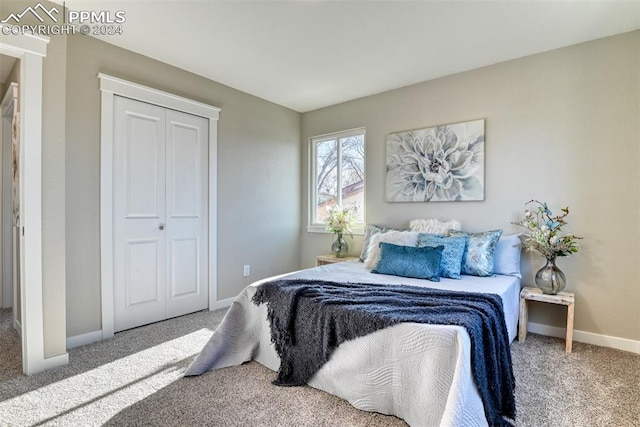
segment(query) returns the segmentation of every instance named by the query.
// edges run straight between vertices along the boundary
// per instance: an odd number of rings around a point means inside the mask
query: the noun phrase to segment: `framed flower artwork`
[[[485,121],[483,119],[388,134],[386,144],[386,193],[388,202],[478,201],[484,200],[484,167]]]

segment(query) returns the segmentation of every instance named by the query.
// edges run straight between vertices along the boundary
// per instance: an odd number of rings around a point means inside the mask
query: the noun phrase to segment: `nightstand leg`
[[[572,350],[573,329],[574,317],[574,303],[572,303],[567,306],[567,318],[566,341],[566,352],[571,354]]]
[[[520,306],[519,327],[519,331],[518,338],[521,343],[524,343],[526,339],[527,333],[528,314],[527,311],[528,307],[527,306],[527,300],[524,298],[520,298]]]

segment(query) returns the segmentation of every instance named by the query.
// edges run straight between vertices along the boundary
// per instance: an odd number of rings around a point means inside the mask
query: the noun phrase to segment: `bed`
[[[310,386],[343,398],[359,409],[397,416],[412,426],[456,425],[473,426],[487,425],[483,404],[473,379],[470,360],[471,346],[469,333],[461,326],[401,323],[344,343],[337,348],[329,360],[308,382]],[[459,280],[443,278],[438,282],[372,273],[359,261],[349,261],[304,270],[259,281],[249,286],[237,297],[207,344],[185,372],[185,376],[198,375],[210,370],[238,365],[250,360],[255,360],[271,370],[278,371],[280,360],[271,341],[266,305],[255,305],[252,300],[258,286],[264,282],[279,279],[312,279],[340,282],[407,285],[439,289],[498,294],[502,301],[509,343],[516,337],[519,303],[520,278],[508,275],[494,275],[490,277],[463,276]]]

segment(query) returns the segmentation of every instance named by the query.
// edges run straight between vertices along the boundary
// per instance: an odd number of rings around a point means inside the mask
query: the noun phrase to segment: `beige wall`
[[[20,83],[20,60],[16,59],[8,76],[6,81],[6,85],[12,82]]]
[[[368,223],[396,226],[405,225],[413,218],[457,218],[466,230],[475,231],[502,228],[508,233],[519,231],[509,223],[519,218],[525,202],[532,198],[543,200],[558,208],[568,205],[571,209],[567,230],[585,237],[581,253],[557,262],[569,278],[567,289],[576,292],[576,329],[635,340],[640,340],[639,228],[640,187],[640,30],[487,67],[403,88],[304,114],[302,119],[303,163],[303,199],[302,218],[307,219],[308,137],[362,126],[366,126],[366,214]],[[481,202],[435,203],[385,203],[385,138],[388,133],[479,118],[486,119],[485,201]],[[316,255],[328,252],[331,236],[310,233],[302,231],[302,266],[311,266]],[[532,309],[530,321],[564,327],[564,309],[536,304]],[[540,256],[527,255],[523,261],[524,285],[532,285],[532,274],[544,263]],[[362,242],[359,237],[352,252],[358,254]]]
[[[66,123],[67,137],[66,155],[67,257],[67,335],[73,336],[101,329],[99,226],[99,195],[100,95],[97,74],[101,72],[216,106],[222,108],[218,130],[218,300],[234,297],[247,285],[257,279],[297,269],[300,263],[299,247],[300,213],[300,114],[293,111],[179,69],[86,36],[69,36],[67,51]],[[251,277],[242,278],[243,264],[251,264]]]
[[[66,136],[65,117],[66,93],[66,72],[67,36],[56,36],[51,38],[47,48],[47,56],[43,63],[43,126],[42,153],[42,194],[43,312],[45,358],[65,353],[67,333],[66,326],[66,260],[65,237],[66,232],[65,151]]]

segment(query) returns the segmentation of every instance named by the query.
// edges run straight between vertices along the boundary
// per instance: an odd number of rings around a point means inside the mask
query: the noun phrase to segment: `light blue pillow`
[[[424,279],[436,282],[440,281],[439,275],[441,258],[444,246],[432,247],[422,247],[400,246],[385,242],[381,242],[379,259],[374,269],[370,272],[378,274],[385,274],[397,276]]]
[[[477,233],[469,233],[458,231],[450,231],[450,236],[467,236],[467,243],[463,257],[461,273],[468,275],[480,276],[482,277],[494,275],[494,253],[496,245],[502,234],[502,229]]]
[[[442,258],[440,264],[440,276],[455,279],[460,279],[461,274],[462,261],[466,245],[466,236],[444,236],[433,234],[422,233],[418,235],[417,246],[421,247],[428,246],[434,247],[439,246],[443,246]]]
[[[522,278],[520,267],[521,249],[521,242],[519,234],[513,234],[515,235],[503,236],[497,242],[494,253],[494,274],[507,275]]]

